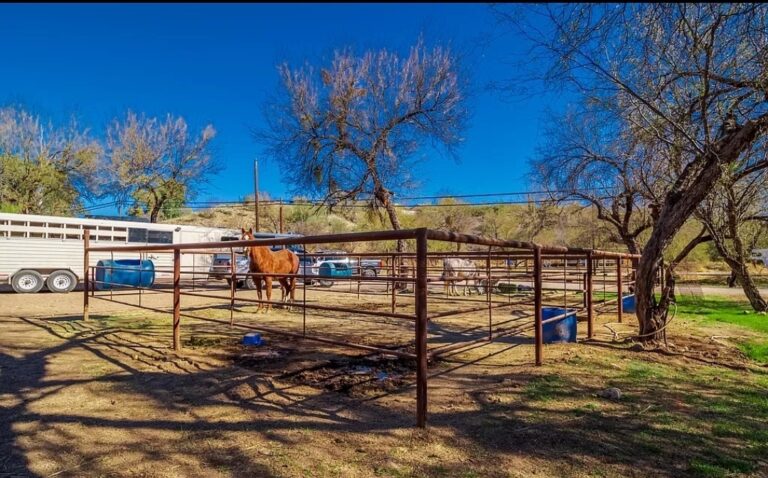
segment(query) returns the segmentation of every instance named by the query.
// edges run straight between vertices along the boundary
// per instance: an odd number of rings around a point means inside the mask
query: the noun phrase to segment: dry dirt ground
[[[25,296],[4,293],[0,295],[0,476],[263,477],[335,476],[344,477],[393,476],[507,477],[524,476],[768,476],[766,417],[768,382],[766,370],[749,364],[727,341],[711,339],[723,330],[698,330],[695,334],[681,321],[670,331],[677,350],[674,355],[638,351],[611,341],[611,334],[601,326],[596,342],[546,346],[544,366],[533,367],[533,347],[528,336],[511,337],[446,358],[430,366],[428,429],[416,429],[412,363],[266,333],[263,347],[239,346],[243,331],[207,319],[229,320],[228,307],[204,308],[212,299],[183,297],[183,307],[198,318],[183,317],[181,353],[170,349],[170,316],[93,299],[90,322],[81,321],[82,294]],[[411,324],[330,313],[313,315],[306,320],[309,331],[381,345],[407,342],[412,337]],[[340,288],[308,294],[307,303],[352,304],[386,311],[388,295],[362,299]],[[251,314],[253,307],[238,306],[236,321],[301,330],[302,313],[277,310],[268,316]],[[484,327],[486,311],[431,324],[431,346],[456,338],[456,327]],[[170,306],[168,294],[145,294],[142,304],[160,308]],[[620,387],[624,396],[615,401],[597,397],[607,387]],[[514,320],[508,309],[498,309],[495,320]],[[402,297],[399,311],[408,311],[413,301]],[[630,334],[631,323],[613,328]],[[600,322],[614,321],[608,314]]]

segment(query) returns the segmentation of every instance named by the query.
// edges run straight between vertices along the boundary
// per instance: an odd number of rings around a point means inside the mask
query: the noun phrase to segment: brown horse
[[[297,255],[288,249],[284,249],[274,252],[265,246],[253,246],[247,248],[247,254],[249,258],[249,269],[251,273],[260,273],[265,275],[254,277],[259,299],[261,301],[261,280],[264,280],[266,290],[267,302],[265,313],[271,310],[272,281],[273,277],[267,274],[297,274],[299,269],[299,259]],[[296,277],[277,277],[281,287],[282,295],[281,302],[286,303],[290,293],[290,299],[288,310],[292,310],[290,305],[294,302]],[[254,236],[252,227],[247,231],[241,227],[242,240],[253,240]],[[259,303],[258,312],[262,309],[263,304]]]

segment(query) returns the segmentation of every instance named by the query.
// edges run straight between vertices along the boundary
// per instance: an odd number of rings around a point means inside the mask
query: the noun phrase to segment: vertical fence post
[[[84,263],[83,268],[84,272],[83,275],[84,279],[83,286],[83,320],[85,321],[89,320],[89,293],[90,281],[89,276],[90,270],[89,261],[89,242],[90,230],[83,230],[83,242],[84,246],[83,259]]]
[[[140,308],[142,304],[142,287],[143,289],[142,282],[143,260],[143,255],[140,251],[139,254],[139,276],[138,283],[139,281],[138,288],[138,304]]]
[[[632,288],[631,292],[634,294],[636,291],[637,271],[639,263],[639,259],[637,257],[633,257],[631,260],[631,278]]]
[[[392,254],[392,261],[391,272],[392,280],[391,303],[391,312],[395,314],[396,306],[396,300],[397,302],[396,296],[398,283],[397,283],[396,279],[399,269],[396,265],[396,258],[395,254]]]
[[[307,268],[308,264],[306,260],[306,244],[302,245],[303,251],[303,293],[302,322],[302,332],[305,337],[306,335],[306,312],[307,290]]]
[[[533,283],[534,289],[534,314],[535,336],[535,365],[539,366],[542,365],[543,339],[542,310],[542,262],[541,247],[538,245],[534,245],[534,258],[533,271],[534,279]]]
[[[427,280],[427,241],[426,228],[417,230],[416,259],[416,282],[415,286],[416,316],[415,332],[417,363],[417,426],[423,429],[426,425],[427,407],[427,374],[428,370],[427,357]]]
[[[493,336],[492,327],[492,300],[491,264],[491,248],[489,245],[488,251],[488,255],[486,261],[486,273],[487,277],[486,282],[486,295],[488,306],[488,335],[488,340],[491,341]]]
[[[173,349],[178,352],[181,348],[180,337],[180,254],[180,249],[174,249],[173,280]]]
[[[231,252],[230,267],[231,271],[230,298],[230,326],[233,326],[233,317],[235,298],[235,290],[237,286],[237,282],[236,269],[237,265],[236,260],[236,256],[233,248],[230,248]]]
[[[616,259],[617,287],[617,293],[618,297],[617,308],[618,322],[621,323],[623,319],[623,288],[622,265],[622,258],[620,257]]]
[[[586,282],[585,291],[585,305],[587,309],[587,331],[588,338],[592,338],[594,333],[594,319],[593,296],[593,255],[592,251],[588,251],[586,261],[587,261],[586,266],[587,268],[585,282]]]

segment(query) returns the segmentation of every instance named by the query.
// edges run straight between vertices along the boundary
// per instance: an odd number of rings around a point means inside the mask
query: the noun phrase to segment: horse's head
[[[251,240],[255,239],[253,228],[248,228],[250,229],[246,231],[244,228],[241,228],[241,240]],[[243,251],[248,257],[250,254],[250,247],[245,247],[244,246]]]
[[[255,238],[253,231],[253,228],[248,228],[250,229],[246,231],[244,228],[241,228],[241,240],[251,240]]]

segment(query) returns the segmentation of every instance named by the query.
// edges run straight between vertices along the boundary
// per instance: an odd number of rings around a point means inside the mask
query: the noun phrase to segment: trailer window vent
[[[76,240],[81,239],[81,236],[78,234],[66,234],[66,239],[74,239]]]
[[[26,235],[24,231],[10,231],[10,236],[13,237],[26,237]]]

